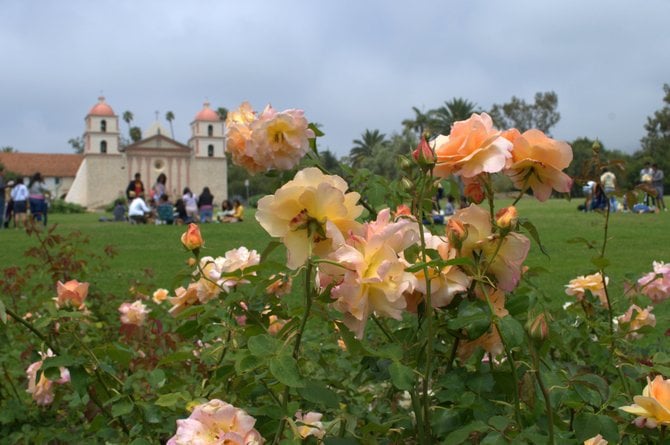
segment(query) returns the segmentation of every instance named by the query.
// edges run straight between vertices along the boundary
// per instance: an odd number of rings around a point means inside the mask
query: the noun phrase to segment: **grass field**
[[[107,261],[108,268],[99,272],[93,272],[85,279],[100,292],[113,294],[121,298],[127,298],[130,286],[136,281],[151,286],[169,288],[175,275],[186,266],[184,262],[188,256],[180,244],[179,237],[186,227],[170,226],[141,226],[122,223],[97,222],[100,214],[51,215],[49,221],[57,225],[60,233],[78,230],[90,238],[89,250],[101,254],[105,245],[114,245],[119,255]],[[576,276],[591,273],[596,269],[590,260],[600,252],[588,249],[583,243],[567,243],[571,239],[581,237],[600,246],[603,239],[604,216],[597,213],[584,213],[576,211],[577,201],[552,200],[541,205],[530,198],[518,204],[520,216],[529,218],[538,229],[542,241],[549,253],[549,257],[544,256],[534,242],[527,264],[544,268],[547,272],[536,278],[543,290],[562,302],[568,300],[563,291],[563,285]],[[611,263],[607,270],[615,297],[621,297],[623,279],[627,275],[636,276],[651,270],[653,260],[670,261],[668,245],[670,213],[640,215],[619,213],[611,215],[607,256]],[[227,250],[244,245],[251,249],[263,250],[270,238],[254,219],[253,210],[249,209],[249,217],[241,224],[210,224],[202,226],[201,230],[206,243],[205,255],[220,256]],[[37,241],[20,230],[0,230],[0,238],[3,247],[0,253],[2,267],[28,262],[22,253]],[[283,262],[283,252],[276,250],[276,259]]]

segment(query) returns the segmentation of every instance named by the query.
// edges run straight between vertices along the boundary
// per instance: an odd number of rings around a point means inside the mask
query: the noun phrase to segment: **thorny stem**
[[[460,341],[459,337],[455,337],[447,364],[446,368],[446,372],[450,372],[453,368],[453,365]]]

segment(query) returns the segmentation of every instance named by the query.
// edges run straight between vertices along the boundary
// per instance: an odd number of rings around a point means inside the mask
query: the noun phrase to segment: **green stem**
[[[307,265],[305,271],[305,312],[298,331],[296,337],[292,355],[295,360],[298,361],[301,342],[311,310],[314,297],[313,275],[314,267],[314,263],[311,257],[307,260]],[[277,445],[281,439],[287,422],[286,417],[282,417],[278,428],[272,443]],[[290,398],[290,388],[287,386],[284,391],[282,399],[282,408],[285,414],[287,409]]]
[[[58,356],[58,348],[53,345],[44,335],[35,328],[28,322],[19,316],[12,310],[8,308],[5,308],[5,312],[13,319],[21,324],[25,327],[35,335],[51,349],[54,354]]]
[[[446,372],[450,372],[453,368],[453,365],[460,341],[460,339],[456,337],[455,337],[447,364],[446,368]]]
[[[502,332],[496,321],[495,327],[500,337],[508,360],[510,364],[512,377],[514,382],[514,394],[515,416],[519,429],[523,431],[523,425],[521,419],[520,400],[518,390],[519,392],[519,381],[517,372],[516,365],[513,355],[506,342]]]
[[[555,444],[554,433],[554,415],[549,393],[543,381],[541,373],[541,366],[532,338],[527,337],[530,351],[535,369],[535,373],[534,373],[536,380],[545,400],[545,406],[547,414],[549,439],[548,443],[551,445]]]
[[[21,400],[21,398],[15,385],[8,372],[6,367],[4,363],[3,362],[2,366],[4,374],[5,377],[7,382],[9,382],[10,385],[17,399],[17,400]]]

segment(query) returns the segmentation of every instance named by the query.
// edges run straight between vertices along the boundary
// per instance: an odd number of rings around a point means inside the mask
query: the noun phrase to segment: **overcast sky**
[[[341,155],[348,153],[353,141],[368,127],[389,134],[400,131],[402,120],[413,116],[411,106],[427,111],[454,97],[464,97],[484,109],[516,96],[531,102],[536,92],[554,90],[558,95],[561,120],[551,133],[558,139],[571,140],[583,136],[600,139],[607,148],[634,152],[638,147],[646,117],[662,107],[663,83],[670,83],[670,0],[621,1],[611,0],[511,1],[389,1],[340,0],[322,1],[169,1],[79,0],[45,1],[1,0],[0,9],[0,146],[11,146],[22,152],[72,152],[67,140],[82,134],[85,116],[102,92],[118,116],[128,109],[135,114],[135,124],[147,130],[158,110],[162,120],[167,110],[175,113],[175,138],[185,143],[189,136],[189,124],[205,100],[232,110],[246,99],[259,111],[269,102],[277,109],[303,108],[309,120],[322,124],[326,135],[319,144]]]

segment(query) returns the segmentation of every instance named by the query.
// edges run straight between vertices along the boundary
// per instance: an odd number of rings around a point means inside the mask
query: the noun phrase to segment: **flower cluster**
[[[44,372],[42,372],[38,381],[37,374],[43,364],[44,359],[55,356],[49,348],[46,353],[39,352],[42,359],[31,364],[26,370],[26,374],[28,381],[28,388],[27,392],[30,393],[34,401],[39,405],[43,406],[51,404],[54,399],[54,384],[63,384],[70,381],[70,374],[67,368],[60,367],[60,380],[52,381],[46,377]]]
[[[296,165],[309,149],[309,139],[315,138],[315,134],[308,126],[308,122],[302,110],[291,109],[279,112],[269,105],[258,116],[249,103],[244,102],[239,109],[229,112],[226,119],[227,135],[226,151],[230,153],[235,164],[243,167],[251,174],[275,169],[280,170],[289,170]]]
[[[434,171],[437,176],[445,178],[453,174],[462,177],[465,185],[465,195],[480,203],[484,196],[481,186],[485,180],[481,175],[502,172],[509,176],[517,189],[524,191],[530,188],[537,199],[541,201],[548,199],[552,191],[569,192],[573,180],[561,170],[566,169],[572,160],[572,149],[567,143],[551,139],[539,130],[532,129],[522,133],[515,129],[503,131],[496,129],[490,116],[485,113],[471,115],[469,119],[453,123],[449,136],[441,135],[431,142],[435,154],[436,162]]]
[[[174,436],[168,440],[167,445],[182,445],[191,444],[212,445],[219,444],[242,445],[260,445],[265,441],[254,427],[256,420],[244,411],[218,399],[214,399],[203,404],[196,406],[190,416],[186,419],[177,420],[177,430]]]
[[[196,269],[193,274],[197,281],[191,282],[187,288],[181,287],[175,290],[175,297],[166,297],[172,306],[170,313],[177,315],[188,307],[198,303],[203,304],[217,297],[223,291],[228,292],[237,285],[248,282],[244,277],[248,275],[255,275],[255,272],[249,272],[244,270],[260,263],[260,255],[254,250],[250,250],[244,247],[227,251],[224,256],[215,258],[209,256],[201,258]]]

